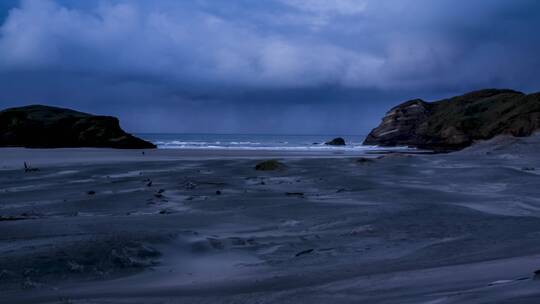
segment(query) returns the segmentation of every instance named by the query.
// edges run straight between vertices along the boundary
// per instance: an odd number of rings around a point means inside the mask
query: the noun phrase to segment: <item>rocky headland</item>
[[[12,108],[0,111],[0,147],[54,148],[83,147],[115,148],[130,149],[138,149],[157,148],[154,144],[133,136],[122,130],[117,118],[108,116],[98,116],[62,108],[40,105],[32,105],[23,107]]]
[[[488,89],[472,92],[467,94],[433,102],[429,102],[419,99],[410,100],[399,105],[387,112],[380,125],[371,131],[363,144],[369,145],[390,146],[407,146],[442,151],[452,151],[459,150],[471,145],[476,141],[490,139],[498,135],[511,135],[519,137],[528,136],[540,127],[540,93],[528,94],[506,89]]]

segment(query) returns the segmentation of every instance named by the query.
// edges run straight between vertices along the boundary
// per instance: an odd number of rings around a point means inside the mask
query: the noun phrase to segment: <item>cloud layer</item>
[[[0,31],[0,78],[6,106],[28,102],[43,102],[120,115],[131,130],[172,131],[283,132],[295,128],[302,132],[362,132],[378,120],[378,116],[391,104],[416,95],[429,98],[485,87],[509,87],[527,91],[539,90],[540,40],[537,30],[540,26],[540,2],[532,0],[511,1],[483,0],[458,3],[448,0],[405,0],[401,1],[335,0],[211,1],[207,0],[187,1],[104,0],[93,2],[70,0],[14,1],[6,12]],[[258,111],[267,111],[275,117],[267,121],[252,118]],[[311,116],[285,114],[305,112]],[[164,124],[164,116],[173,121]]]

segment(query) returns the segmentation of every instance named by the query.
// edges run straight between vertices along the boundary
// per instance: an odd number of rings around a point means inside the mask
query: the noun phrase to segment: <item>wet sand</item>
[[[369,161],[351,154],[251,152],[245,151],[192,151],[171,150],[141,151],[85,149],[38,150],[0,149],[0,303],[385,303],[539,303],[540,281],[534,280],[534,271],[540,269],[540,140],[537,136],[524,139],[499,139],[456,153],[441,155],[374,155]],[[253,170],[258,161],[276,157],[288,167],[283,170],[262,172]],[[40,171],[24,172],[22,165],[24,160]]]

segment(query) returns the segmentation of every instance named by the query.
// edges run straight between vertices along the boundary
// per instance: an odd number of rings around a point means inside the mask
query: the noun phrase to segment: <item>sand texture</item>
[[[235,152],[159,151],[146,152],[87,149],[38,150],[0,149],[0,303],[415,303],[435,304],[458,303],[540,303],[540,282],[533,279],[540,264],[540,138],[535,136],[526,139],[495,139],[452,154],[436,155],[375,155],[368,159],[346,155],[315,155]],[[280,165],[274,170],[254,170],[258,162],[276,158]],[[25,160],[30,170],[22,169]]]

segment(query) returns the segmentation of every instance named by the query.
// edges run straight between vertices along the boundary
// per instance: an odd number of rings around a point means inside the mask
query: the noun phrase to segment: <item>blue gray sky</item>
[[[365,134],[376,125],[389,107],[411,98],[436,99],[483,88],[511,88],[527,92],[540,92],[540,0],[484,0],[466,1],[444,0],[199,0],[1,0],[0,5],[0,104],[1,108],[37,103],[68,107],[88,112],[118,116],[126,129],[132,132],[271,133],[306,134]]]

